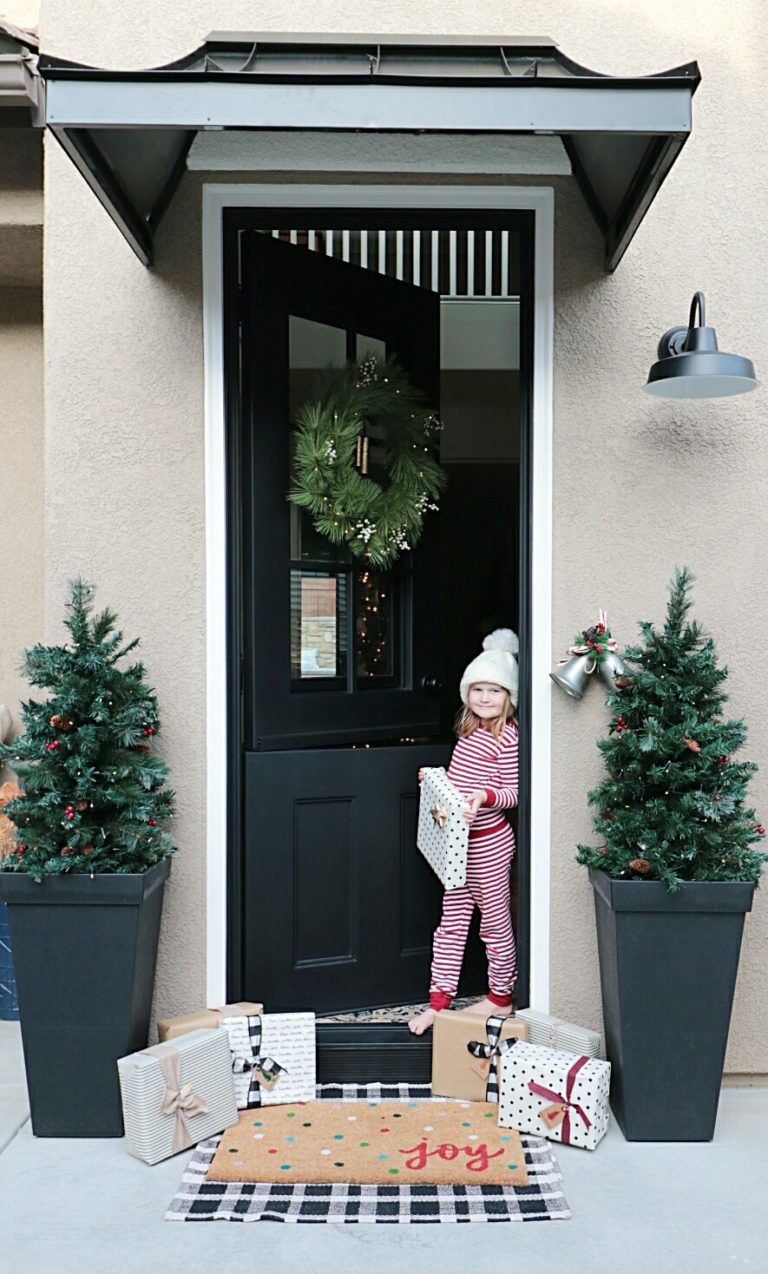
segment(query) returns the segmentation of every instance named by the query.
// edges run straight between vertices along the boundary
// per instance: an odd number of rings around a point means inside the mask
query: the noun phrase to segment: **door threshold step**
[[[415,1037],[404,1023],[355,1022],[343,1023],[317,1023],[317,1077],[319,1083],[427,1083],[431,1082],[432,1031]]]

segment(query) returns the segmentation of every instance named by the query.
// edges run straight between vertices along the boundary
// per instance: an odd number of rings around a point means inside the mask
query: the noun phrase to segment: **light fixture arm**
[[[658,359],[669,358],[700,347],[717,350],[717,344],[714,332],[706,329],[705,300],[703,292],[697,290],[692,299],[687,327],[677,326],[665,332],[658,345]],[[695,322],[698,311],[698,324]]]
[[[698,308],[699,320],[699,326],[706,326],[705,307],[705,298],[703,292],[697,291],[694,295],[691,303],[688,327],[690,331],[693,328],[696,311]]]

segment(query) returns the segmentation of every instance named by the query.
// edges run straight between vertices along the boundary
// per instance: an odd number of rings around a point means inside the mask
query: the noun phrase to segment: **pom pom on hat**
[[[487,651],[492,650],[498,650],[505,651],[516,656],[519,649],[519,640],[517,634],[512,630],[508,628],[500,628],[495,630],[484,639],[483,644],[483,650]]]
[[[468,693],[471,685],[481,682],[487,682],[502,686],[508,690],[513,708],[517,706],[518,696],[518,665],[515,656],[519,647],[519,639],[512,629],[500,628],[488,635],[483,642],[483,651],[466,668],[460,681],[460,693],[462,701],[466,706],[468,699]]]

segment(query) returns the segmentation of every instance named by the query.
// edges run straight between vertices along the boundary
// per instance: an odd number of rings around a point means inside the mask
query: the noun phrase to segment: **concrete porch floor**
[[[184,1154],[151,1168],[127,1155],[120,1140],[58,1140],[34,1138],[30,1130],[18,1024],[0,1022],[0,1268],[4,1274],[154,1274],[187,1274],[225,1262],[274,1274],[297,1271],[307,1274],[391,1274],[393,1269],[461,1274],[472,1268],[518,1270],[538,1274],[713,1274],[738,1270],[768,1271],[768,1209],[764,1195],[768,1178],[768,1088],[727,1088],[722,1092],[716,1137],[711,1144],[628,1144],[614,1125],[596,1152],[557,1148],[573,1219],[556,1223],[488,1225],[288,1225],[276,1223],[165,1223],[162,1218],[189,1156]],[[57,1082],[55,1057],[51,1059],[51,1083]]]

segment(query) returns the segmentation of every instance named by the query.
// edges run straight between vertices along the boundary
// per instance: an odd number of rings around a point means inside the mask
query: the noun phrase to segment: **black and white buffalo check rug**
[[[199,1143],[188,1165],[164,1219],[175,1221],[273,1221],[289,1223],[403,1223],[545,1221],[570,1218],[571,1213],[562,1190],[562,1176],[548,1140],[522,1135],[529,1183],[526,1187],[476,1186],[313,1184],[268,1184],[206,1181],[206,1174],[219,1143],[218,1136]],[[317,1099],[366,1100],[430,1099],[430,1086],[401,1084],[341,1085],[324,1084],[317,1088]]]

